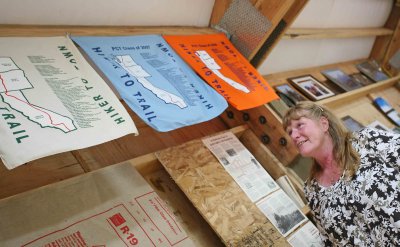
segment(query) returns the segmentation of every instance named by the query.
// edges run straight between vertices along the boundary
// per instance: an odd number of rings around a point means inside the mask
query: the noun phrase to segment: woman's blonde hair
[[[283,118],[283,128],[286,130],[292,120],[297,120],[303,117],[317,120],[324,116],[329,122],[328,132],[332,139],[333,143],[333,154],[336,161],[345,173],[345,179],[351,179],[359,167],[360,159],[359,155],[352,145],[351,138],[352,140],[352,135],[335,115],[328,109],[315,103],[308,101],[299,102],[288,110]],[[311,169],[309,181],[314,178],[321,170],[321,168],[314,159],[314,163]]]

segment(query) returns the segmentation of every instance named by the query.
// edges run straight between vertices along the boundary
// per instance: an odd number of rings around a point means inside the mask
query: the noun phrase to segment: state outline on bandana
[[[221,68],[221,66],[216,62],[214,58],[211,57],[207,51],[203,50],[199,50],[195,51],[195,53],[206,66],[209,69],[218,77],[232,87],[245,93],[250,93],[250,90],[245,86],[224,75],[220,72]]]
[[[33,104],[32,105],[21,90],[33,89],[34,87],[25,75],[24,71],[15,64],[11,57],[0,57],[0,96],[3,102],[9,105],[11,108],[20,113],[28,119],[43,128],[48,127],[58,129],[66,133],[73,131],[77,129],[72,119],[55,112]]]
[[[180,97],[163,89],[159,88],[154,85],[148,80],[145,78],[149,77],[153,77],[140,65],[138,65],[130,55],[116,55],[113,60],[132,76],[145,88],[154,94],[158,98],[165,102],[167,104],[172,104],[177,106],[182,109],[188,107],[185,101]]]

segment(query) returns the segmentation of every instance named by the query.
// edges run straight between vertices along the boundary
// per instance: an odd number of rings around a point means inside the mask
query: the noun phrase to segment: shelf
[[[315,77],[318,81],[323,82],[327,80],[320,72],[326,69],[337,68],[341,69],[348,74],[359,73],[359,72],[355,65],[367,59],[360,59],[356,60],[333,64],[289,71],[266,75],[265,74],[264,79],[273,87],[286,83],[292,84],[286,79],[288,78],[295,77],[309,74]],[[398,75],[393,77],[386,80],[375,83],[349,92],[341,93],[331,97],[318,101],[317,102],[326,106],[333,108],[337,105],[343,104],[345,102],[352,101],[356,99],[367,95],[370,93],[379,91],[390,87],[396,84],[396,82],[400,80],[400,75]]]
[[[347,92],[339,93],[333,96],[316,102],[329,108],[337,117],[342,118],[346,116],[350,116],[363,125],[366,126],[377,120],[387,127],[392,129],[394,126],[385,116],[380,113],[372,103],[369,95],[381,96],[388,100],[395,108],[398,107],[400,92],[397,88],[400,83],[400,74],[387,79]],[[291,85],[293,84],[289,82],[288,78],[306,75],[311,75],[324,85],[329,87],[332,83],[320,72],[327,69],[337,68],[340,69],[345,73],[349,75],[361,72],[355,67],[359,63],[367,59],[360,59],[339,63],[313,67],[289,71],[266,75],[263,77],[274,87],[287,83]],[[281,121],[281,117],[276,114],[275,117]],[[269,106],[269,111],[275,112]],[[274,150],[276,154],[280,153]]]
[[[385,28],[353,28],[351,29],[288,29],[284,35],[282,39],[327,39],[346,38],[376,36],[388,36],[393,34],[393,30]]]
[[[348,92],[337,95],[317,102],[321,104],[330,107],[334,107],[339,104],[344,104],[344,103],[367,95],[373,92],[376,92],[390,87],[400,80],[400,75],[398,75],[387,80],[379,82]]]

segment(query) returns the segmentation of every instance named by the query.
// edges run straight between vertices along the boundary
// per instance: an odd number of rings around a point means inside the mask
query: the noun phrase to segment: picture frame
[[[383,98],[381,97],[377,97],[373,99],[373,103],[382,113],[386,114],[393,110],[393,107]]]
[[[365,86],[371,85],[372,84],[376,82],[370,79],[366,76],[360,72],[361,73],[355,73],[348,76],[350,76],[352,80],[356,81],[361,84]]]
[[[391,131],[390,129],[379,121],[377,120],[374,121],[369,124],[368,123],[368,127],[374,128],[375,129],[387,131]]]
[[[372,80],[376,82],[389,79],[389,78],[385,73],[381,71],[379,64],[374,60],[367,60],[356,65],[356,68],[362,73],[368,77]]]
[[[272,109],[274,111],[278,114],[280,118],[283,118],[286,112],[289,110],[290,106],[281,98],[280,99],[274,100],[268,103],[267,103]],[[278,95],[279,97],[279,94]]]
[[[278,94],[278,95],[283,94],[288,98],[295,104],[297,103],[297,102],[309,100],[299,92],[289,84],[287,83],[276,86],[275,85],[275,89]]]
[[[395,125],[400,126],[400,115],[386,100],[382,97],[377,97],[373,99],[373,103],[379,110],[380,111],[395,124]]]
[[[303,75],[303,76],[288,78],[289,81],[305,95],[310,99],[314,101],[315,101],[327,98],[332,96],[335,95],[333,92],[322,84],[315,78],[311,75]]]
[[[285,94],[278,92],[276,92],[279,97],[288,107],[292,107],[292,106],[296,105],[296,102],[295,102],[287,96]]]
[[[354,90],[363,87],[363,84],[359,83],[358,81],[352,80],[352,78],[341,70],[342,69],[336,68],[332,68],[334,69],[328,69],[321,71],[321,75],[322,74],[328,79],[339,87],[344,91],[346,92]]]
[[[355,132],[365,127],[365,126],[350,116],[348,115],[341,118],[341,119],[343,123],[348,130],[352,132]]]
[[[399,134],[400,134],[400,127],[396,126],[393,128],[392,127],[392,132]]]
[[[386,115],[392,122],[398,126],[400,126],[400,115],[397,111],[393,109],[393,110],[387,113]]]
[[[279,189],[272,193],[271,193],[257,202],[256,204],[259,209],[263,213],[282,235],[286,237],[298,227],[307,221],[306,216],[302,212],[290,198],[282,189]]]

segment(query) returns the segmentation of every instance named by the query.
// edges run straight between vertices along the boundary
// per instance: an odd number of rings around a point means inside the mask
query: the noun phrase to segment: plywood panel
[[[235,246],[283,246],[287,245],[286,241],[266,218],[244,193],[209,150],[204,146],[201,140],[194,140],[179,146],[173,147],[157,152],[155,154],[171,176],[197,209],[223,241],[226,245]]]
[[[188,234],[196,246],[205,246],[203,247],[211,246],[215,247],[224,246],[221,241],[208,225],[207,223],[197,211],[165,170],[166,169],[162,169],[162,164],[158,164],[160,169],[152,173],[142,174],[147,181],[153,188],[156,192],[166,203],[172,211],[174,215],[178,220],[180,224]]]

